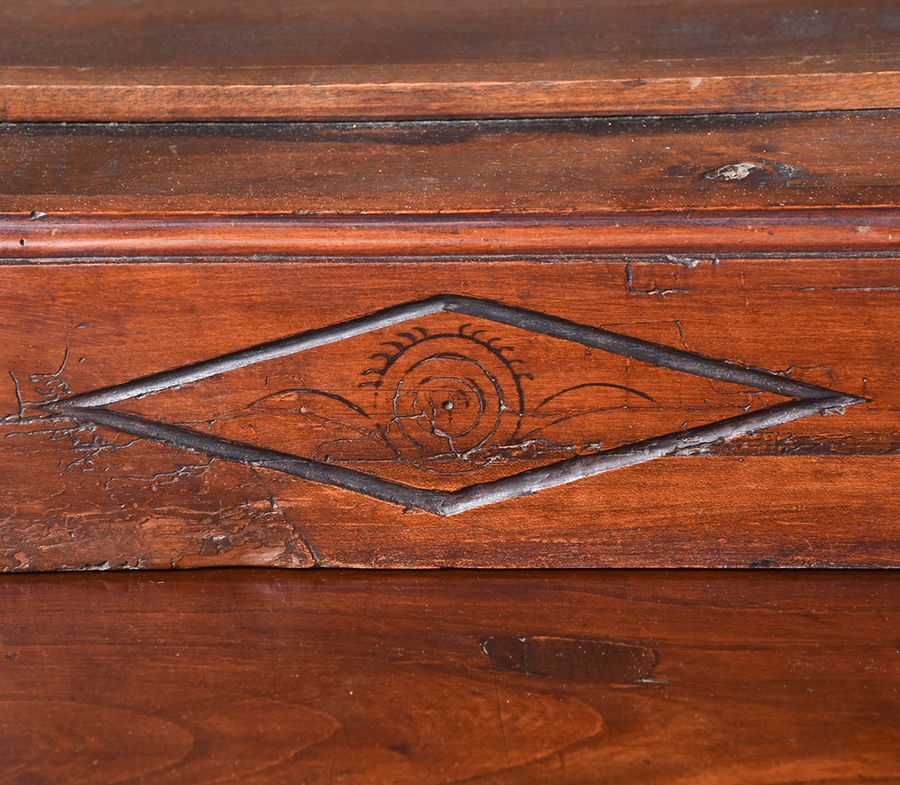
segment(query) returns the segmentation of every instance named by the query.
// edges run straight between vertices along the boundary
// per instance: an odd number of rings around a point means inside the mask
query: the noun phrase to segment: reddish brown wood
[[[236,0],[185,4],[171,0],[140,0],[126,4],[109,1],[84,5],[37,0],[0,9],[0,26],[6,33],[0,59],[0,117],[7,120],[315,119],[633,114],[880,108],[900,107],[900,60],[898,56],[896,3],[890,0],[847,3],[840,0],[655,0],[638,4],[609,0],[467,0],[455,3],[339,0],[325,4],[284,0],[254,4]]]
[[[898,566],[895,483],[900,432],[897,380],[899,279],[894,259],[843,257],[650,262],[603,260],[550,264],[545,261],[189,263],[11,265],[1,269],[4,319],[0,365],[11,374],[3,389],[0,557],[6,571],[231,564],[394,566]],[[218,459],[99,426],[94,430],[41,407],[49,402],[363,316],[381,308],[448,292],[484,298],[747,366],[867,399],[828,417],[809,416],[746,436],[463,512],[448,518],[263,468]],[[741,385],[705,379],[478,318],[449,313],[423,316],[395,326],[111,404],[109,408],[215,437],[288,453],[430,490],[453,490],[594,451],[597,439],[607,448],[757,411],[788,399]],[[416,329],[463,336],[435,343],[441,380],[460,377],[454,356],[477,360],[507,401],[499,430],[457,466],[449,466],[423,430],[417,450],[391,424],[409,404],[394,373],[370,373],[398,354],[406,391],[431,384],[411,377],[420,348],[408,349]],[[436,386],[460,406],[456,414],[434,408],[443,433],[468,411],[466,393],[450,381]],[[520,411],[504,362],[512,360],[524,393]],[[503,349],[503,360],[469,338],[477,332]],[[361,385],[383,377],[382,389]],[[519,411],[524,430],[512,427]]]
[[[899,766],[897,634],[900,582],[886,574],[633,572],[368,574],[341,572],[293,574],[253,571],[199,571],[183,574],[60,576],[24,576],[0,581],[0,746],[6,783],[21,785],[43,782],[213,785],[230,779],[254,785],[348,782],[435,785],[466,781],[508,785],[531,783],[695,783],[759,785],[894,783]]]
[[[696,212],[692,214],[656,212],[578,216],[502,216],[483,218],[467,216],[433,216],[412,220],[400,216],[323,218],[288,216],[236,216],[223,220],[210,216],[157,215],[153,216],[53,216],[9,215],[0,217],[0,257],[16,260],[150,257],[245,257],[249,256],[390,257],[621,254],[720,258],[753,252],[896,253],[900,232],[900,212],[895,209],[866,209],[858,210]]]
[[[365,124],[314,124],[8,125],[0,128],[0,159],[9,162],[0,181],[0,213],[188,213],[407,214],[466,213],[567,215],[655,210],[770,210],[850,207],[879,208],[900,206],[900,111],[852,113],[780,114],[663,118]]]
[[[0,148],[17,166],[4,181],[0,225],[4,310],[0,367],[10,372],[2,411],[0,560],[6,571],[245,564],[360,566],[897,566],[896,421],[899,166],[894,152],[900,114],[876,113],[662,119],[299,125],[6,126]],[[428,312],[402,324],[217,375],[186,380],[184,367],[310,330],[348,324],[375,311],[442,295],[464,295],[587,325],[690,352],[817,385],[830,404],[802,403],[800,417],[762,421],[788,398],[647,364],[631,350],[619,355],[527,330],[529,315],[499,325],[476,314]],[[179,368],[175,386],[103,402],[102,413],[77,411],[61,399]],[[654,460],[548,488],[576,475],[600,449],[638,460],[647,449]],[[418,329],[442,332],[436,376],[417,372]],[[461,417],[497,403],[496,430],[462,429]],[[457,371],[461,362],[489,386],[482,401]],[[494,354],[472,335],[508,348]],[[388,374],[394,352],[406,358]]]

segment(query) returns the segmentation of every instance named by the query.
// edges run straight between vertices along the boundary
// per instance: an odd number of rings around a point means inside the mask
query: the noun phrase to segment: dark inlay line
[[[861,398],[780,376],[764,370],[742,366],[533,311],[466,296],[442,295],[377,311],[372,314],[114,386],[66,398],[47,407],[56,412],[173,446],[236,462],[272,469],[286,474],[360,493],[377,499],[446,516],[575,481],[579,479],[704,446],[815,414],[825,413],[862,402]],[[229,440],[103,408],[105,405],[182,385],[253,364],[360,335],[385,327],[440,312],[463,314],[598,349],[677,371],[769,391],[795,400],[739,416],[590,455],[576,457],[547,466],[530,469],[504,478],[451,491],[432,491],[378,478],[355,470]]]
[[[537,312],[505,305],[494,301],[458,296],[443,296],[445,310],[493,321],[632,358],[650,364],[698,376],[754,387],[788,397],[825,398],[834,396],[836,391],[791,379],[760,369],[754,369],[648,341],[631,337]]]
[[[761,410],[679,432],[672,433],[590,455],[572,458],[544,467],[539,467],[495,481],[473,485],[448,494],[449,498],[440,504],[440,515],[450,515],[576,481],[591,476],[676,454],[722,440],[726,440],[816,414],[822,414],[861,402],[857,397],[837,394],[829,398],[790,401]]]
[[[386,480],[353,470],[217,437],[103,408],[78,407],[65,403],[54,404],[51,408],[59,413],[173,446],[245,464],[267,468],[312,481],[346,489],[384,501],[447,516],[576,481],[587,477],[670,455],[720,440],[732,438],[815,414],[825,413],[860,402],[855,396],[834,394],[829,398],[792,401],[707,425],[650,439],[588,456],[580,456],[544,467],[535,468],[492,482],[473,485],[456,491],[430,491]]]
[[[357,492],[384,501],[440,514],[439,506],[444,500],[444,492],[424,490],[381,479],[352,469],[331,465],[281,452],[223,439],[195,431],[103,408],[82,407],[55,404],[47,407],[63,415],[109,427],[119,431],[159,442],[171,447],[184,449],[235,462],[270,469],[315,482]]]
[[[361,317],[330,326],[319,328],[189,365],[154,374],[121,384],[74,396],[65,400],[72,405],[91,407],[101,406],[179,386],[250,365],[350,338],[412,319],[438,313],[444,310],[439,297],[389,308]]]
[[[654,365],[690,374],[753,387],[789,397],[824,399],[836,395],[834,391],[777,375],[770,372],[738,365],[667,346],[627,336],[534,311],[509,306],[490,300],[454,295],[440,295],[435,297],[396,306],[338,324],[316,329],[204,361],[155,374],[121,384],[74,396],[66,400],[71,405],[89,407],[101,406],[179,386],[260,362],[350,338],[412,319],[442,312],[460,313],[622,355]]]

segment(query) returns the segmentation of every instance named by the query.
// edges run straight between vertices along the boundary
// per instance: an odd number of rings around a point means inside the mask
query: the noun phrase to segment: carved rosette
[[[523,413],[522,375],[515,371],[516,360],[508,357],[511,347],[503,346],[498,338],[485,337],[482,330],[467,331],[468,325],[462,325],[456,333],[430,334],[422,327],[385,344],[388,350],[371,356],[384,361],[382,366],[368,369],[364,374],[378,379],[362,383],[378,388],[375,417],[379,420],[383,438],[400,460],[426,470],[447,473],[470,472],[484,465],[500,446],[510,443],[514,438]]]

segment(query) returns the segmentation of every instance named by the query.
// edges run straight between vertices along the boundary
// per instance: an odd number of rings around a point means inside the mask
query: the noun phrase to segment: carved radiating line
[[[750,368],[532,311],[465,296],[445,295],[386,309],[373,314],[122,384],[62,399],[49,406],[54,412],[167,444],[240,463],[267,468],[315,482],[347,489],[381,500],[446,516],[572,482],[591,476],[793,421],[860,403],[865,399],[787,378],[760,369]],[[523,329],[693,375],[744,385],[797,399],[740,416],[528,470],[495,481],[473,485],[453,491],[431,491],[387,480],[354,470],[222,438],[103,408],[108,404],[176,387],[235,369],[353,337],[412,319],[443,312],[459,313]]]

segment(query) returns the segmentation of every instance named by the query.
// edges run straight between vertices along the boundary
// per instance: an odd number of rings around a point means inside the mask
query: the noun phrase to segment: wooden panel
[[[0,61],[0,118],[12,120],[313,119],[576,115],[883,108],[900,107],[900,60],[896,0],[848,3],[835,0],[551,0],[378,1],[338,0],[327,2],[208,0],[186,4],[172,0],[101,1],[88,4],[37,0],[0,8],[0,26],[5,32]]]
[[[900,205],[900,111],[847,113],[669,118],[369,124],[309,124],[9,125],[0,127],[0,213],[191,212],[309,214],[360,213],[506,213],[577,214],[647,210],[738,210],[837,207],[895,207]]]
[[[510,785],[529,783],[692,783],[754,785],[896,783],[900,762],[897,644],[900,582],[886,574],[629,572],[378,574],[327,572],[198,571],[150,575],[24,576],[0,581],[0,747],[7,784],[48,782],[99,785],[137,781],[149,785],[206,785],[228,781],[260,785],[345,782],[429,785],[465,781]]]
[[[657,261],[502,261],[69,264],[9,265],[0,269],[2,302],[0,365],[10,377],[2,392],[0,565],[5,571],[244,564],[359,566],[897,566],[898,332],[900,281],[894,259],[844,257]]]

